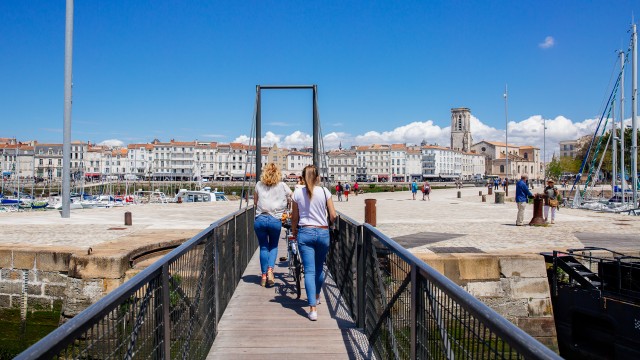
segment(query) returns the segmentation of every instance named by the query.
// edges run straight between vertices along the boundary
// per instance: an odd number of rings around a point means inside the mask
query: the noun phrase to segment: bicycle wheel
[[[301,295],[301,286],[302,268],[302,264],[301,264],[299,256],[295,256],[295,263],[294,276],[296,285],[296,289],[297,299],[300,299]]]

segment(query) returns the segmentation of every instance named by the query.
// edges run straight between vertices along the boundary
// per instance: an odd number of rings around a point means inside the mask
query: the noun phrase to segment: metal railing
[[[23,352],[15,359],[205,359],[217,334],[217,325],[249,261],[257,248],[257,241],[253,230],[254,208],[250,207],[239,211],[213,223],[206,229],[153,264]]]
[[[344,300],[357,324],[365,333],[376,356],[381,359],[561,359],[558,355],[488,307],[376,229],[368,224],[362,225],[340,213],[337,223],[339,231],[338,239],[332,243],[327,263]]]

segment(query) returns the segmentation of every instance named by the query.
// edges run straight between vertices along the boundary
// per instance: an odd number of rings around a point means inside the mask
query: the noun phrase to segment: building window
[[[503,173],[505,169],[504,165],[500,165],[500,173]]]

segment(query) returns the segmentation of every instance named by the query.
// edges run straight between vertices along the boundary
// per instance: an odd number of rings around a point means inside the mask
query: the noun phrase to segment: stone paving
[[[364,221],[364,198],[377,199],[377,225],[380,230],[391,237],[409,236],[413,239],[409,248],[415,253],[433,253],[452,248],[451,252],[465,252],[462,248],[475,249],[485,253],[535,253],[552,250],[583,247],[582,238],[589,245],[637,252],[640,248],[640,217],[563,208],[557,213],[556,224],[545,227],[515,226],[516,208],[512,195],[504,204],[494,204],[494,196],[487,196],[487,203],[482,203],[478,191],[487,192],[486,188],[468,187],[461,189],[433,189],[430,201],[422,201],[420,192],[413,201],[409,191],[380,193],[350,196],[350,201],[337,202],[337,197],[333,198],[338,210],[358,221]],[[72,210],[70,219],[63,219],[57,211],[0,213],[0,249],[29,249],[68,250],[104,247],[111,243],[122,245],[129,238],[146,233],[177,232],[195,235],[214,221],[238,209],[238,201],[186,204],[152,204],[104,209],[92,209]],[[125,210],[132,212],[133,226],[123,226]],[[527,205],[525,220],[532,217],[533,205]],[[457,199],[457,191],[461,191],[462,197]]]
[[[582,247],[587,245],[604,247],[637,254],[640,249],[640,217],[619,214],[603,213],[577,209],[562,208],[556,214],[555,224],[543,227],[525,226],[515,226],[517,210],[513,197],[516,189],[510,189],[510,196],[504,204],[495,204],[493,195],[487,197],[487,202],[481,202],[480,190],[487,195],[487,189],[480,187],[466,187],[459,190],[454,188],[433,190],[430,196],[430,201],[422,201],[422,194],[418,193],[414,201],[409,191],[368,194],[349,197],[349,201],[338,202],[334,195],[336,208],[357,221],[364,221],[364,198],[377,198],[377,227],[384,233],[393,238],[416,234],[413,238],[420,238],[420,233],[424,233],[424,245],[419,245],[414,241],[410,250],[416,253],[435,253],[429,248],[475,248],[485,253],[500,254],[518,253],[522,254]],[[527,206],[525,217],[526,223],[533,217],[533,204]],[[578,237],[589,240],[588,244],[583,244]],[[457,198],[457,191],[461,191],[461,198]],[[534,194],[542,188],[532,190]]]

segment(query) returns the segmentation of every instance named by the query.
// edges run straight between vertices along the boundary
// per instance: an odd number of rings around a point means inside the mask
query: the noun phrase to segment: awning
[[[457,178],[460,176],[458,175],[453,175],[445,174],[441,174],[443,175],[439,175],[439,177],[444,178]]]
[[[439,176],[440,175],[432,174],[424,174],[426,175],[421,175],[425,178],[438,178]]]
[[[376,176],[379,178],[387,178],[390,176],[387,174],[380,174]]]
[[[84,176],[87,177],[99,177],[102,175],[99,173],[85,173]]]

